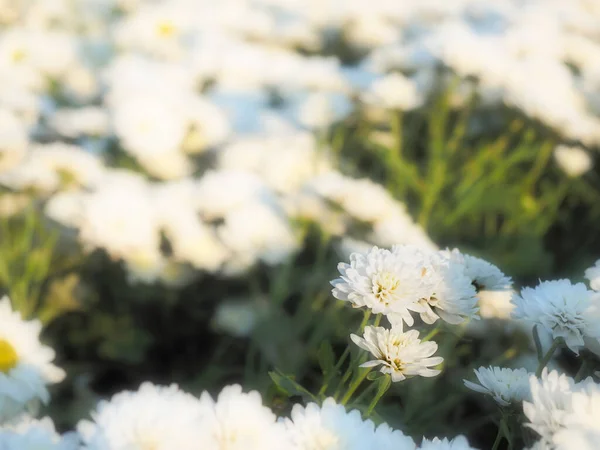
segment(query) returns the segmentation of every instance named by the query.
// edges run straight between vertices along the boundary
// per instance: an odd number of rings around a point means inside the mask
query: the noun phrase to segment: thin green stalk
[[[494,443],[492,447],[492,450],[498,450],[503,437],[503,430],[502,423],[501,423],[498,428],[498,430]],[[504,419],[501,420],[504,421]]]
[[[346,392],[342,398],[341,403],[342,405],[346,405],[356,391],[360,386],[371,370],[370,368],[366,368],[360,374],[351,384]]]
[[[440,332],[440,328],[439,325],[434,328],[420,341],[425,342],[426,342],[430,340],[434,337]]]
[[[562,343],[562,339],[558,338],[553,341],[552,346],[544,356],[540,362],[536,371],[536,377],[540,377],[544,368],[545,368],[557,349],[559,348]]]
[[[345,405],[360,386],[364,380],[367,376],[371,369],[367,368],[368,369],[362,371],[356,379],[351,383],[343,397],[342,396],[341,404]],[[378,314],[374,322],[375,327],[379,326],[383,314]],[[360,363],[360,357],[359,360]],[[351,368],[348,369],[351,370]]]
[[[378,390],[375,396],[369,405],[365,415],[367,417],[369,417],[378,403],[386,392],[388,391],[391,385],[391,381],[386,381],[386,385],[382,388],[378,389]],[[377,383],[373,383],[374,386]]]
[[[336,400],[343,386],[350,376],[352,371],[353,365],[354,364],[350,363],[344,374],[341,379],[339,384],[335,392],[334,397]],[[341,366],[350,353],[351,346],[350,342],[346,348],[340,359],[336,365],[333,372],[336,373],[341,367]],[[363,318],[358,330],[358,334],[362,334],[367,323],[371,315],[372,314],[370,310],[365,310]]]
[[[403,158],[403,112],[400,110],[392,112],[391,129],[394,137],[395,143],[394,153],[400,162]]]

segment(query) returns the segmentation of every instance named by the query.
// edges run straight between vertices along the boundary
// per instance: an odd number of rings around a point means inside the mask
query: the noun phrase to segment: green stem
[[[359,370],[359,375],[355,379],[350,385],[347,390],[343,397],[342,396],[341,404],[345,405],[356,391],[367,376],[371,369],[367,368],[367,369],[362,371],[362,374]],[[379,326],[380,322],[382,318],[382,314],[378,314],[374,322],[375,327]],[[350,366],[348,370],[353,369]],[[342,379],[342,384],[344,381]],[[360,365],[360,357],[359,362]]]
[[[369,405],[366,413],[366,417],[369,417],[377,404],[383,396],[389,389],[391,385],[392,384],[388,384],[386,388],[378,390],[378,391],[372,401]],[[373,383],[373,385],[378,385],[375,383]]]
[[[439,325],[433,329],[420,341],[425,342],[426,342],[430,340],[434,337],[440,332],[440,328]]]
[[[401,110],[392,112],[392,118],[391,127],[393,135],[395,139],[395,144],[394,153],[401,162],[403,155],[403,114]]]
[[[536,377],[540,377],[543,370],[546,366],[556,351],[562,343],[562,339],[558,338],[553,341],[552,346],[544,356],[540,362],[536,371]]]
[[[498,430],[494,443],[492,447],[492,450],[498,450],[499,448],[500,442],[502,441],[503,433],[502,423],[501,423],[498,428]],[[504,419],[501,420],[504,421]]]
[[[351,384],[346,392],[342,398],[341,403],[342,405],[346,405],[348,402],[367,376],[371,369],[368,368],[363,370],[360,374]]]

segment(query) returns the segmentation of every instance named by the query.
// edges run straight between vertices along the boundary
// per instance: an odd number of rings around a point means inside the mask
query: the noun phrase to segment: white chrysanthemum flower
[[[530,393],[529,378],[531,374],[524,369],[512,369],[496,367],[482,367],[474,370],[479,383],[475,383],[468,380],[463,380],[466,387],[477,392],[492,396],[497,403],[502,406],[507,406],[513,403],[519,403],[530,398]]]
[[[232,385],[224,388],[219,395],[216,402],[206,392],[202,395],[200,401],[205,412],[202,421],[198,423],[199,439],[195,445],[207,450],[276,450],[288,448],[284,424],[278,422],[275,414],[267,407],[263,405],[260,393],[253,391],[244,394],[240,385]]]
[[[365,94],[364,99],[368,103],[392,109],[405,110],[412,110],[422,105],[424,98],[419,92],[414,82],[399,73],[392,73],[375,81],[371,87],[370,91]]]
[[[430,275],[431,294],[422,298],[420,304],[426,311],[420,314],[422,320],[428,324],[432,324],[440,318],[451,324],[459,324],[470,318],[478,318],[477,314],[478,310],[476,291],[471,279],[465,274],[465,265],[459,261],[455,261],[453,257],[443,252],[436,252],[431,255],[430,259],[433,269]]]
[[[515,295],[512,300],[515,305],[514,318],[523,320],[533,325],[540,325],[541,330],[554,339],[563,338],[567,346],[577,354],[584,345],[584,338],[600,339],[600,301],[599,294],[590,290],[582,283],[573,284],[568,280],[558,280],[542,282],[535,288],[523,288],[520,296]]]
[[[50,418],[46,417],[42,419],[35,419],[28,416],[22,416],[15,422],[0,428],[0,447],[4,450],[75,450],[79,448],[79,439],[76,433],[69,433],[63,436],[57,433],[53,422]]]
[[[468,441],[466,437],[461,435],[454,438],[450,440],[447,438],[442,439],[436,438],[432,440],[424,439],[418,450],[478,450],[471,446]]]
[[[440,252],[455,261],[464,264],[465,275],[471,279],[478,292],[485,291],[501,291],[510,290],[512,283],[511,278],[507,276],[496,266],[482,259],[466,254],[462,253],[458,249],[448,250]]]
[[[370,352],[376,359],[364,363],[360,367],[373,367],[382,365],[380,372],[391,375],[392,381],[397,382],[412,376],[434,377],[442,371],[430,368],[443,362],[443,357],[431,357],[437,351],[438,345],[434,342],[420,342],[418,330],[403,332],[399,329],[386,329],[382,327],[366,326],[362,337],[352,334],[350,339],[361,348]]]
[[[600,259],[591,267],[585,270],[585,277],[589,282],[591,288],[596,291],[600,291]]]
[[[407,436],[399,430],[394,430],[384,422],[375,429],[374,439],[373,437],[372,444],[373,448],[380,450],[414,450],[416,446],[413,439],[411,437]]]
[[[47,403],[50,397],[46,385],[62,381],[65,375],[64,371],[52,364],[55,354],[51,348],[42,345],[39,340],[39,336],[42,326],[38,320],[30,321],[24,321],[18,312],[13,311],[9,298],[5,295],[0,301],[0,424],[29,408],[36,407],[39,402]]]
[[[559,145],[554,151],[554,158],[561,169],[570,177],[576,178],[589,171],[593,165],[593,161],[589,154],[583,149],[579,147],[571,147],[563,145]]]
[[[101,401],[92,415],[92,421],[82,420],[77,427],[84,443],[83,450],[169,450],[174,448],[182,450],[193,450],[204,442],[199,432],[199,426],[203,417],[208,413],[206,407],[195,397],[182,391],[175,385],[167,387],[157,386],[150,383],[143,383],[137,392],[125,391],[115,395],[110,401]]]
[[[527,425],[535,430],[541,438],[534,448],[538,449],[569,450],[575,448],[589,450],[595,449],[600,435],[600,386],[590,378],[576,384],[571,378],[544,370],[541,380],[531,377],[532,403],[524,402],[524,411],[529,421]]]
[[[320,407],[314,403],[303,406],[299,404],[294,405],[289,419],[283,419],[294,450],[335,450],[339,449],[352,450],[360,450],[372,447],[374,435],[374,424],[369,420],[363,421],[358,410],[347,411],[342,405],[338,404],[331,398],[327,398]],[[404,450],[404,447],[396,447],[400,450]],[[386,431],[382,429],[382,436]]]
[[[423,312],[424,308],[418,303],[420,299],[429,297],[431,292],[427,279],[432,270],[428,269],[426,254],[415,247],[406,246],[392,251],[375,247],[365,254],[355,253],[350,256],[350,264],[340,263],[338,267],[341,277],[330,282],[335,287],[332,291],[334,297],[341,300],[348,301],[355,307],[361,307],[365,306],[377,314],[384,313],[393,324],[401,324],[404,320],[409,326],[415,323],[409,311]]]
[[[537,432],[542,438],[544,442],[551,443],[553,439],[554,434],[566,427],[567,419],[571,412],[572,407],[571,403],[573,391],[577,389],[573,380],[565,375],[561,375],[556,371],[549,372],[545,368],[540,379],[533,376],[530,377],[530,385],[532,402],[523,402],[523,408],[525,415],[529,421],[527,425]]]

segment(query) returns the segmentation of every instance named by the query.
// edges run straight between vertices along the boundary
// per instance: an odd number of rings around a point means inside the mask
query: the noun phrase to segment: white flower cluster
[[[530,381],[532,398],[531,402],[524,402],[524,411],[528,421],[528,425],[540,436],[540,440],[533,449],[565,450],[575,448],[585,450],[597,448],[597,443],[600,436],[600,386],[589,379],[577,383],[571,378],[555,371],[549,372],[545,369],[540,380],[532,376]]]
[[[438,350],[436,342],[420,342],[418,330],[403,331],[403,325],[414,326],[413,314],[417,313],[425,324],[432,324],[441,319],[451,324],[458,324],[470,319],[478,319],[478,296],[488,290],[509,291],[511,282],[497,267],[480,259],[462,254],[457,250],[433,251],[410,245],[396,245],[391,250],[374,247],[365,253],[353,253],[350,257],[350,264],[340,263],[338,267],[341,277],[332,281],[334,297],[348,302],[355,308],[365,307],[373,313],[384,315],[392,325],[391,330],[380,327],[366,327],[364,337],[352,336],[353,341],[360,347],[370,352],[376,359],[365,363],[363,367],[382,365],[381,372],[391,374],[393,381],[402,381],[408,376],[420,375],[429,377],[437,375],[440,371],[429,368],[441,364],[444,358],[431,356]]]
[[[137,392],[127,391],[117,394],[109,401],[102,401],[92,415],[92,420],[82,420],[77,428],[83,444],[82,448],[88,450],[122,450],[131,448],[160,450],[174,448],[183,450],[201,447],[213,450],[252,450],[257,449],[322,450],[379,448],[392,450],[445,449],[467,450],[472,448],[464,437],[460,436],[451,441],[435,439],[431,441],[423,440],[423,446],[418,448],[411,438],[385,424],[377,426],[370,420],[363,420],[357,410],[349,411],[329,397],[320,406],[312,402],[305,406],[298,404],[293,407],[289,418],[279,418],[267,407],[263,405],[261,395],[255,391],[245,393],[239,385],[226,386],[214,400],[206,391],[198,398],[184,392],[175,385],[165,387],[144,383]]]
[[[365,69],[344,67],[337,57],[308,56],[297,49],[316,54],[327,46],[328,11],[314,16],[295,5],[241,0],[218,2],[180,0],[151,2],[118,0],[81,2],[57,0],[47,5],[18,0],[2,8],[2,25],[8,30],[0,36],[0,123],[0,186],[11,191],[31,193],[48,201],[47,214],[56,221],[77,230],[80,241],[86,249],[103,249],[115,260],[123,260],[132,280],[184,284],[195,274],[192,269],[236,275],[259,261],[269,264],[279,263],[300,248],[300,234],[293,227],[301,219],[317,221],[335,237],[355,232],[360,239],[381,246],[403,241],[433,246],[426,234],[382,187],[370,181],[342,177],[314,133],[349,115],[352,98],[374,74]],[[21,197],[3,194],[1,212],[16,213],[28,203]],[[173,255],[158,251],[162,237],[168,239]],[[363,222],[369,223],[366,237]]]

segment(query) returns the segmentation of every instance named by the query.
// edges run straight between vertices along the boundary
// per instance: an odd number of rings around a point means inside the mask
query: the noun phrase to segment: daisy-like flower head
[[[447,438],[441,439],[437,438],[431,439],[433,440],[424,439],[418,450],[477,450],[469,444],[468,439],[464,436],[460,435],[450,440]]]
[[[585,277],[589,282],[590,287],[595,291],[600,291],[600,260],[597,260],[593,266],[585,270]]]
[[[284,425],[277,421],[275,414],[267,407],[263,405],[260,393],[253,391],[244,394],[240,385],[232,385],[224,388],[218,396],[216,403],[208,393],[204,393],[200,400],[202,407],[206,412],[202,420],[198,424],[200,440],[196,444],[207,450],[276,450],[289,448]]]
[[[92,413],[92,421],[81,421],[77,427],[83,441],[83,449],[90,450],[168,450],[172,449],[187,450],[196,449],[201,441],[199,426],[203,417],[207,414],[207,410],[196,397],[183,392],[175,385],[167,387],[144,383],[137,392],[125,391],[117,394],[109,401],[100,402],[95,412]]]
[[[294,405],[289,419],[283,419],[293,450],[362,450],[366,448],[405,450],[412,450],[416,448],[412,439],[384,424],[375,429],[374,424],[369,420],[363,421],[358,410],[347,411],[342,405],[336,403],[332,398],[327,398],[321,407],[314,403],[303,406],[299,404]]]
[[[480,384],[467,380],[463,380],[466,387],[474,391],[492,396],[497,403],[502,406],[507,406],[513,403],[519,403],[530,398],[529,378],[530,374],[524,369],[512,369],[496,367],[479,367],[481,368],[473,370]]]
[[[535,288],[523,288],[520,296],[514,295],[512,301],[515,306],[513,314],[514,318],[523,320],[533,325],[539,325],[542,331],[554,339],[563,338],[567,346],[577,354],[584,345],[584,338],[600,339],[600,294],[588,290],[583,283],[572,284],[569,280],[557,280],[542,282]]]
[[[28,416],[22,416],[17,421],[5,426],[0,429],[0,447],[4,450],[75,450],[79,448],[79,440],[76,433],[69,433],[63,436],[57,433],[53,422],[50,418],[46,417],[42,419],[34,419]]]
[[[52,364],[55,354],[51,348],[42,345],[39,340],[39,335],[42,327],[39,321],[24,321],[19,313],[12,310],[10,300],[5,296],[0,301],[0,424],[19,414],[24,410],[35,406],[41,402],[46,403],[50,400],[46,385],[62,381],[65,375],[64,371]]]
[[[512,285],[512,281],[510,277],[506,276],[498,267],[485,260],[466,254],[462,253],[457,249],[440,251],[440,253],[456,262],[464,265],[465,275],[472,280],[472,283],[478,292],[485,291],[501,291],[510,290]]]
[[[427,278],[432,271],[427,269],[426,254],[415,247],[404,246],[393,251],[373,247],[367,254],[353,253],[350,257],[350,264],[340,263],[338,267],[341,277],[331,282],[334,287],[332,292],[335,298],[349,302],[355,307],[361,307],[365,306],[377,314],[382,313],[386,315],[391,323],[399,325],[404,321],[410,326],[415,323],[409,311],[423,312],[424,308],[418,303],[420,299],[429,295]]]
[[[428,324],[432,324],[440,318],[451,324],[459,324],[470,318],[478,318],[477,293],[471,279],[466,274],[465,264],[460,260],[456,260],[452,253],[442,251],[431,254],[430,258],[433,271],[429,280],[431,284],[431,294],[421,299],[420,304],[424,307],[425,311],[421,313],[421,319]]]
[[[574,390],[578,389],[572,379],[563,374],[561,375],[556,371],[549,372],[545,368],[540,379],[534,376],[530,377],[531,402],[524,401],[523,408],[525,415],[529,421],[527,425],[535,431],[541,436],[543,442],[548,444],[552,443],[555,434],[566,427],[568,418],[572,412],[572,397]]]
[[[443,357],[431,357],[437,351],[438,345],[434,342],[420,342],[418,330],[411,330],[404,333],[401,329],[386,329],[382,327],[366,326],[363,337],[352,334],[350,339],[361,348],[370,352],[376,359],[364,363],[361,367],[373,367],[381,365],[380,372],[391,375],[392,381],[400,381],[412,376],[432,377],[439,374],[440,370],[430,368],[443,362]]]

